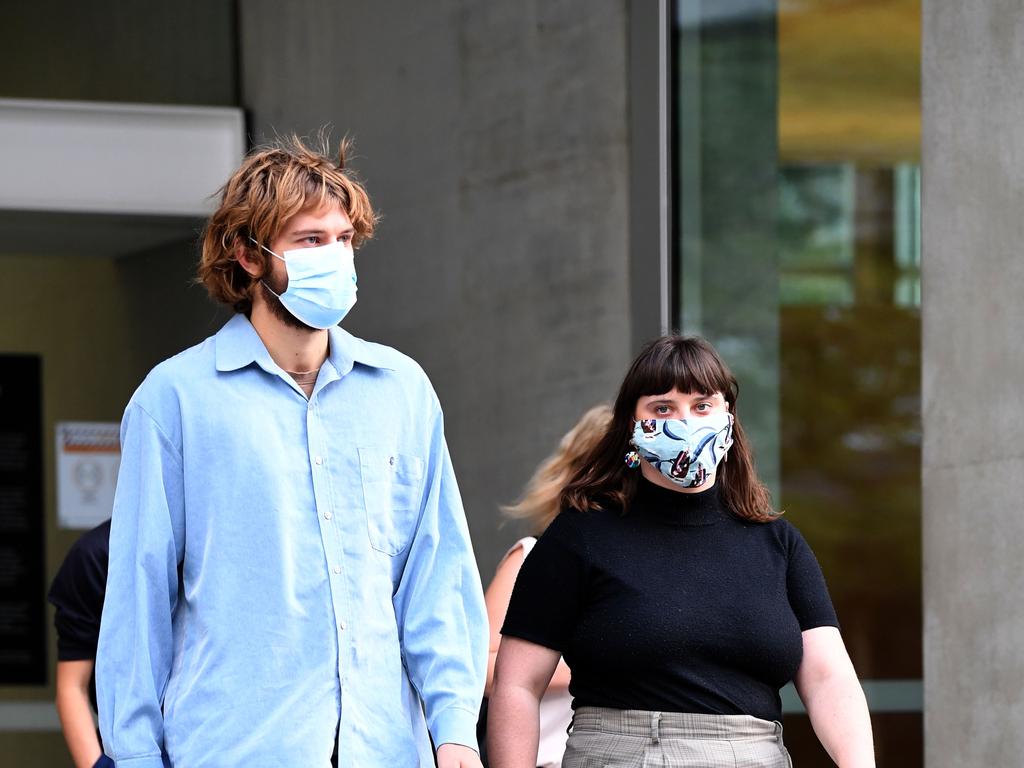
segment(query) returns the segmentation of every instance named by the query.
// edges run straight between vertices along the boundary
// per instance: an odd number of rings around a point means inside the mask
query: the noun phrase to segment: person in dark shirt
[[[696,337],[666,336],[649,344],[631,366],[620,389],[609,427],[561,492],[562,511],[542,535],[519,573],[505,619],[489,709],[489,751],[492,768],[535,766],[539,701],[561,656],[570,668],[574,718],[562,766],[655,764],[672,767],[756,766],[786,768],[792,764],[782,740],[780,687],[794,680],[821,743],[841,768],[874,767],[871,727],[865,699],[844,644],[820,567],[799,531],[773,511],[768,493],[755,474],[752,453],[737,416],[738,383],[710,343]]]
[[[112,768],[114,764],[103,752],[93,718],[97,708],[94,669],[107,576],[110,524],[109,520],[82,535],[69,550],[50,588],[48,599],[56,608],[55,616],[58,644],[58,658],[56,676],[56,704],[66,741],[76,768]]]

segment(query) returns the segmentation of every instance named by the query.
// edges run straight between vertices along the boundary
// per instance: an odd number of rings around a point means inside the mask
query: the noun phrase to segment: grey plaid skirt
[[[783,743],[781,724],[748,716],[727,716],[586,707],[580,707],[575,713],[561,768],[792,768],[792,762]]]

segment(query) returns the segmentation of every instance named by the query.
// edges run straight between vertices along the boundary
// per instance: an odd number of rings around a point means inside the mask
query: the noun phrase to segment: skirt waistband
[[[571,730],[592,731],[653,738],[714,739],[720,740],[781,737],[782,725],[776,721],[769,721],[746,715],[716,715],[638,710],[624,710],[611,708],[583,706],[575,710]]]

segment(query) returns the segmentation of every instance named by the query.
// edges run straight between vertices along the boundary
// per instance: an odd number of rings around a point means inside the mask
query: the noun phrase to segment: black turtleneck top
[[[642,479],[628,511],[563,512],[552,523],[526,559],[516,582],[502,632],[559,651],[570,668],[573,705],[725,715],[745,714],[768,720],[781,719],[780,688],[794,678],[802,658],[802,631],[820,626],[839,626],[820,568],[802,535],[784,519],[755,524],[727,511],[716,487],[692,495],[665,489]]]

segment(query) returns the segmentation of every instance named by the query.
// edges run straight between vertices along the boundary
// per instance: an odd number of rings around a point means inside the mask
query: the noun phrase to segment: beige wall
[[[42,357],[45,547],[47,588],[68,549],[81,532],[59,529],[56,522],[54,427],[57,421],[119,421],[127,401],[152,364],[203,338],[224,317],[190,281],[194,262],[194,246],[183,242],[121,259],[80,257],[0,256],[0,272],[4,277],[4,309],[0,316],[0,353],[34,353]],[[20,765],[42,768],[71,765],[59,731],[24,733],[0,730],[0,767]],[[53,671],[47,686],[0,686],[0,703],[53,701]],[[51,670],[57,655],[51,610],[47,611],[48,651]]]
[[[54,471],[54,423],[61,420],[116,421],[137,380],[125,304],[119,298],[119,276],[116,264],[109,259],[51,258],[32,256],[0,256],[0,274],[4,274],[4,311],[0,315],[0,350],[6,353],[28,353],[42,356],[44,483],[44,501],[47,587],[77,532],[57,529],[56,522]],[[24,754],[24,765],[68,765],[59,733],[20,734],[0,731],[0,763]],[[0,702],[53,700],[52,671],[48,687],[0,687]],[[55,639],[51,622],[48,626],[49,660],[55,660]]]

